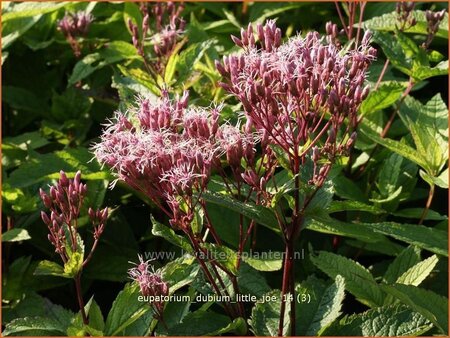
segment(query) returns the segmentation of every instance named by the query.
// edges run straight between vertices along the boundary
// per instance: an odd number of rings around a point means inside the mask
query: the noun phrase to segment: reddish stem
[[[435,186],[433,185],[431,185],[425,207],[421,216],[420,220],[418,224],[421,225],[423,222],[430,208],[434,195],[435,190]]]

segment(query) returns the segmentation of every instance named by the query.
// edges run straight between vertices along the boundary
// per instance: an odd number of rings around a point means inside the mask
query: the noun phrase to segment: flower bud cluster
[[[87,34],[90,25],[94,19],[93,15],[83,11],[79,11],[76,13],[66,13],[64,17],[58,23],[58,28],[67,38],[68,36],[75,37],[84,36]]]
[[[118,112],[115,118],[108,126],[101,137],[101,142],[94,146],[94,151],[97,158],[101,163],[110,166],[120,179],[135,189],[141,191],[158,205],[162,207],[169,206],[172,225],[179,227],[186,227],[191,217],[185,218],[187,212],[181,205],[187,202],[192,213],[195,202],[194,193],[204,190],[208,182],[213,165],[217,163],[220,150],[217,144],[216,137],[219,127],[218,123],[220,107],[208,109],[196,107],[187,108],[188,92],[171,100],[165,91],[162,97],[155,102],[145,98],[138,99],[136,110],[131,111],[128,117]]]
[[[106,222],[108,217],[108,209],[107,207],[103,209],[94,210],[91,208],[88,209],[88,214],[94,229],[93,234],[94,240],[98,240],[103,232],[105,227]]]
[[[261,132],[263,140],[281,147],[289,156],[293,165],[298,165],[298,159],[306,156],[315,144],[319,146],[321,155],[332,161],[337,154],[344,152],[348,149],[347,144],[342,144],[347,133],[354,131],[358,123],[357,111],[361,103],[368,95],[369,87],[364,85],[367,69],[377,52],[369,46],[370,34],[366,32],[358,48],[346,52],[331,42],[325,43],[317,32],[310,32],[303,38],[298,36],[281,45],[281,33],[272,20],[262,26],[258,26],[255,34],[251,26],[241,32],[241,39],[233,38],[236,44],[242,48],[243,52],[237,55],[225,56],[222,63],[216,62],[217,68],[226,81],[220,84],[227,91],[235,95],[242,103],[246,116],[256,130]],[[336,28],[329,26],[330,33],[336,33]],[[260,47],[257,46],[255,35],[260,40]]]
[[[428,32],[427,38],[423,45],[424,48],[428,48],[435,36],[439,29],[439,27],[446,14],[446,10],[444,9],[438,12],[434,12],[429,10],[426,11],[427,29],[427,34]]]
[[[142,257],[139,254],[139,263],[128,271],[129,277],[139,285],[141,295],[145,297],[150,297],[157,300],[151,302],[151,305],[154,311],[154,317],[161,320],[164,308],[164,297],[169,296],[169,285],[165,282],[163,280],[160,272],[155,272],[153,268],[149,265],[150,261],[144,261]]]
[[[410,28],[416,25],[417,23],[416,19],[414,18],[413,13],[415,7],[415,3],[413,2],[401,1],[396,3],[396,7],[397,19],[400,24],[399,30],[405,30]]]
[[[49,230],[48,238],[51,244],[55,247],[55,251],[60,255],[64,262],[69,258],[66,248],[67,245],[71,245],[71,251],[77,251],[77,223],[87,190],[87,186],[81,182],[81,173],[79,170],[73,179],[69,179],[64,171],[60,171],[60,177],[56,184],[50,187],[49,193],[47,193],[41,188],[39,192],[44,205],[50,212],[41,211],[41,217],[43,221],[47,226]],[[95,211],[89,208],[89,215],[94,225],[94,239],[98,240],[104,229],[108,214],[108,209],[98,210]],[[68,234],[70,238],[65,238]]]
[[[81,53],[81,48],[78,42],[77,43],[77,38],[86,36],[88,32],[90,25],[94,19],[93,15],[84,11],[80,11],[76,13],[66,13],[64,17],[59,21],[57,25],[59,30],[62,32],[66,39],[70,44],[73,51],[76,57],[79,57]]]
[[[173,2],[157,2],[149,8],[146,3],[142,3],[140,7],[143,17],[141,28],[142,34],[140,37],[138,26],[130,20],[127,22],[132,35],[132,41],[139,54],[145,59],[148,59],[143,48],[148,38],[153,46],[153,51],[157,61],[152,65],[159,74],[164,70],[164,61],[167,60],[174,51],[176,46],[184,32],[186,23],[181,16],[184,6],[183,4],[176,4]],[[149,21],[153,18],[153,22]]]

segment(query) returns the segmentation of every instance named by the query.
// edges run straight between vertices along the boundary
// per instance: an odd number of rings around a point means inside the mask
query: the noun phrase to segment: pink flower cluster
[[[83,11],[80,11],[76,13],[66,13],[64,17],[58,23],[58,29],[62,32],[66,39],[69,43],[72,49],[75,56],[80,58],[81,52],[81,46],[77,39],[87,35],[90,25],[94,19],[93,15],[90,14]]]
[[[55,248],[55,252],[60,255],[64,263],[68,261],[69,257],[67,250],[68,244],[72,252],[77,251],[77,226],[81,208],[83,204],[87,191],[87,186],[81,182],[81,174],[79,170],[73,179],[68,179],[64,171],[60,171],[60,178],[56,184],[50,187],[49,195],[40,188],[40,195],[43,202],[44,206],[50,210],[50,215],[41,210],[41,217],[43,221],[47,226],[49,230],[48,239]],[[96,210],[89,208],[88,214],[93,225],[94,229],[94,239],[96,244],[103,231],[108,217],[108,208]],[[69,238],[65,237],[69,234]]]
[[[153,271],[155,270],[149,265],[150,261],[144,261],[142,256],[138,255],[139,263],[128,271],[129,277],[139,285],[141,295],[145,297],[151,297],[157,299],[169,295],[169,286],[162,278],[161,273]],[[151,305],[153,309],[155,318],[160,319],[162,318],[164,307],[164,301],[162,300],[151,301]]]
[[[153,4],[149,7],[145,2],[141,4],[140,9],[143,17],[141,29],[142,34],[140,37],[138,26],[129,19],[128,25],[132,33],[132,41],[138,52],[144,59],[147,64],[157,73],[162,73],[165,62],[174,51],[176,46],[184,32],[186,23],[181,16],[184,6],[182,3],[177,5],[173,2],[158,2]],[[148,58],[144,49],[148,39],[153,47],[153,51],[157,61],[149,63]],[[152,17],[154,22],[149,22]]]
[[[357,111],[361,103],[368,94],[369,88],[364,86],[367,68],[375,57],[376,51],[369,46],[370,34],[366,33],[359,47],[345,51],[333,43],[331,38],[324,42],[317,32],[307,33],[305,37],[297,36],[282,44],[280,29],[272,21],[268,21],[265,25],[257,24],[255,33],[251,24],[247,29],[242,29],[240,38],[232,37],[234,43],[243,50],[240,54],[225,56],[222,63],[215,63],[225,81],[220,84],[225,90],[233,94],[242,103],[248,122],[257,130],[267,137],[269,142],[281,148],[288,156],[294,166],[300,165],[294,160],[304,158],[314,146],[318,146],[315,152],[317,160],[324,157],[332,161],[335,156],[346,151],[353,141],[347,142],[346,135],[353,135],[358,122]]]
[[[209,109],[197,107],[187,107],[189,93],[185,92],[183,96],[170,100],[166,92],[157,102],[146,98],[139,99],[136,109],[129,112],[128,116],[122,113],[117,113],[115,119],[109,124],[101,137],[101,142],[94,146],[95,155],[100,162],[112,168],[120,180],[137,190],[141,191],[158,205],[169,216],[174,227],[186,228],[192,220],[192,211],[197,201],[193,193],[203,191],[207,185],[213,166],[221,164],[219,158],[222,153],[221,145],[227,148],[228,152],[232,151],[230,143],[236,140],[218,141],[218,134],[224,135],[224,127],[219,127],[220,106]],[[183,208],[183,204],[187,204],[190,208],[188,212]]]
[[[90,25],[94,19],[92,15],[83,11],[80,11],[76,13],[66,13],[64,17],[58,23],[58,28],[66,37],[70,36],[72,37],[85,36],[87,33]]]

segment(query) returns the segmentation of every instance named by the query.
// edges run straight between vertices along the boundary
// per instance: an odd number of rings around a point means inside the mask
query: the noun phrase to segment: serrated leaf
[[[99,50],[97,52],[87,55],[74,66],[73,71],[68,80],[70,86],[84,79],[99,69],[108,65],[127,59],[139,58],[136,50],[133,45],[124,41],[113,41],[105,45]]]
[[[416,264],[403,273],[396,281],[396,283],[408,285],[412,285],[417,286],[422,283],[423,280],[431,273],[438,262],[438,256],[434,255]]]
[[[67,5],[67,2],[62,2],[56,3],[52,2],[30,3],[16,3],[12,9],[6,13],[2,13],[2,22],[4,23],[10,20],[21,18],[30,17],[49,13],[57,10]]]
[[[7,231],[3,233],[2,232],[1,239],[2,237],[2,242],[14,242],[27,240],[31,239],[30,235],[26,229],[17,228],[13,228],[13,229]]]
[[[42,332],[43,336],[46,333],[52,333],[56,332],[64,335],[66,334],[65,330],[60,326],[58,322],[52,319],[43,317],[27,317],[25,318],[18,318],[7,324],[2,334],[4,336],[13,336],[22,333],[30,331],[35,332]]]
[[[388,82],[381,82],[380,86],[376,90],[372,90],[364,101],[361,105],[360,110],[363,115],[378,111],[386,108],[390,106],[396,102],[401,96],[406,87],[405,83],[393,81]]]
[[[150,306],[146,303],[137,301],[140,294],[139,287],[135,284],[128,283],[115,299],[106,320],[104,332],[105,336],[111,336],[120,335],[126,327],[130,325],[150,310]]]
[[[270,291],[271,289],[264,277],[257,271],[246,263],[245,262],[241,262],[239,271],[238,278],[237,277],[239,287],[242,294],[247,294],[254,295],[260,298],[264,294]]]
[[[323,332],[323,335],[330,336],[363,336],[367,337],[386,336],[419,336],[431,329],[432,325],[426,318],[403,305],[390,305],[369,310],[363,313],[344,317],[340,321],[333,324]]]
[[[362,227],[357,224],[348,223],[336,220],[330,217],[324,216],[317,216],[313,218],[309,218],[305,219],[304,229],[329,234],[336,235],[353,238],[366,242],[373,243],[380,242],[384,242],[384,237],[377,234],[375,232]]]
[[[187,252],[193,252],[191,245],[187,239],[181,236],[176,234],[171,228],[162,224],[157,221],[151,215],[152,230],[152,234],[155,236],[162,237],[171,243],[181,248]]]
[[[41,182],[47,180],[54,179],[58,179],[60,170],[64,170],[69,177],[74,175],[79,170],[83,173],[82,180],[99,179],[107,179],[111,178],[111,174],[101,170],[97,162],[91,161],[92,155],[87,148],[78,147],[80,148],[69,148],[69,149],[35,156],[15,170],[11,174],[4,182],[15,188],[24,188]]]
[[[389,222],[384,222],[382,223],[361,223],[360,226],[378,233],[386,235],[407,243],[415,245],[423,249],[448,257],[448,236],[446,232],[440,230],[427,227],[420,225]]]
[[[420,262],[420,248],[412,245],[404,249],[393,261],[388,267],[385,273],[383,278],[385,282],[389,284],[394,283],[402,275],[409,269],[415,265]]]
[[[371,273],[367,269],[357,262],[342,256],[328,252],[322,251],[316,256],[310,255],[311,262],[333,279],[338,275],[344,276],[345,280],[346,289],[356,297],[360,301],[364,304],[373,307],[381,306],[383,304],[384,296]]]
[[[395,11],[393,12],[384,14],[365,21],[362,23],[362,27],[367,30],[392,31],[392,32],[397,30],[398,22],[398,15]],[[416,20],[417,24],[405,29],[405,33],[416,33],[426,35],[428,34],[427,28],[428,26],[425,14],[425,11],[420,10],[416,10],[411,13]],[[440,25],[436,35],[443,38],[448,39],[448,15],[446,12],[444,18]]]
[[[404,143],[387,138],[382,138],[370,128],[364,125],[361,125],[360,128],[364,135],[368,137],[377,143],[398,154],[406,158],[415,163],[426,170],[430,168],[425,160],[425,159],[420,156],[415,149],[411,147]]]
[[[226,269],[235,275],[236,275],[237,271],[237,264],[238,258],[237,253],[233,250],[223,245],[218,245],[210,243],[203,243],[201,246],[205,248],[208,251],[204,254],[209,257],[199,257],[202,259],[212,260],[217,262]]]
[[[198,310],[185,316],[180,324],[176,325],[169,329],[169,335],[174,336],[215,336],[234,331],[239,333],[245,332],[245,323],[242,318],[238,318],[232,321],[226,316],[211,312],[202,310]]]
[[[314,277],[308,277],[308,279],[296,287],[296,295],[302,295],[304,294],[311,298],[309,302],[296,302],[296,334],[302,336],[318,336],[321,330],[328,326],[331,323],[341,314],[342,303],[345,293],[345,279],[341,276],[337,274],[335,282],[327,287],[323,282]]]
[[[249,218],[254,220],[258,223],[265,226],[270,229],[279,234],[281,234],[274,212],[270,209],[262,206],[248,203],[244,203],[229,197],[225,195],[209,191],[207,191],[202,194],[202,198],[203,198],[208,202],[216,204],[232,210],[237,212]]]
[[[6,324],[5,329],[2,334],[5,336],[10,335],[16,336],[23,335],[65,335],[67,329],[70,325],[71,321],[74,317],[74,313],[58,305],[52,303],[48,300],[35,294],[29,300],[34,302],[25,308],[22,314],[27,317],[21,318],[17,318]],[[40,308],[30,308],[33,306],[36,306]]]
[[[444,334],[448,334],[448,299],[433,292],[428,290],[422,289],[411,285],[395,284],[393,285],[381,285],[382,289],[386,292],[397,298],[402,302],[425,317],[438,327]]]
[[[249,320],[249,325],[256,336],[270,336],[274,337],[278,336],[278,329],[280,316],[281,300],[281,292],[278,290],[272,290],[266,294],[259,300],[255,304],[252,310],[251,316]],[[283,335],[287,334],[289,327],[289,321],[290,305],[288,301],[286,301],[285,314],[283,324]]]
[[[182,257],[169,262],[161,269],[162,279],[169,284],[169,293],[172,294],[181,288],[191,283],[196,277],[199,271],[200,267],[197,263],[193,257],[190,258]]]
[[[332,201],[328,209],[329,214],[330,213],[346,211],[361,211],[368,212],[374,214],[383,214],[387,212],[375,206],[356,201],[352,200],[345,200],[343,201]]]
[[[73,277],[65,273],[64,269],[65,268],[60,265],[54,262],[46,260],[42,260],[44,261],[40,261],[34,273],[36,275],[49,275],[62,277],[67,278],[71,278]]]
[[[242,259],[249,265],[255,269],[259,271],[277,271],[281,269],[283,261],[281,257],[282,257],[282,253],[278,252],[273,252],[275,253],[270,252],[270,257],[266,257],[262,258],[259,257],[255,257],[255,255],[244,255]]]

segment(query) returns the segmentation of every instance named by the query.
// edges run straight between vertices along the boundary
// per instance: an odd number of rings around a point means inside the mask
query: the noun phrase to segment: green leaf
[[[58,121],[63,122],[69,119],[77,119],[82,117],[88,113],[92,105],[93,99],[88,97],[85,93],[74,87],[70,87],[61,94],[54,93],[52,97],[51,113],[54,118]]]
[[[27,240],[31,239],[30,235],[26,229],[16,228],[14,228],[2,234],[2,242],[14,242]]]
[[[393,32],[397,30],[398,21],[397,19],[398,15],[395,11],[390,13],[384,14],[365,21],[363,22],[362,27],[366,30],[389,31]],[[425,14],[425,11],[420,10],[416,10],[412,12],[415,19],[417,23],[413,26],[409,27],[404,31],[407,33],[416,33],[426,35],[428,34],[427,27],[428,26]],[[443,21],[442,21],[436,34],[436,36],[443,38],[448,39],[448,15],[446,12]]]
[[[42,260],[44,261],[40,261],[34,273],[34,275],[49,275],[62,277],[67,278],[71,278],[74,277],[68,274],[64,271],[64,267],[54,262],[46,260]]]
[[[434,255],[416,264],[403,273],[397,280],[396,283],[408,285],[412,285],[417,286],[422,283],[423,280],[431,273],[438,262],[438,256]]]
[[[26,32],[30,29],[41,19],[42,15],[38,15],[30,17],[19,17],[15,19],[12,19],[8,22],[2,21],[2,52],[8,48],[19,38]],[[3,56],[2,61],[3,63]]]
[[[38,332],[43,335],[48,334],[55,333],[65,335],[66,333],[65,331],[56,320],[48,318],[40,317],[28,317],[24,318],[18,318],[7,324],[2,334],[4,336],[17,336],[21,333],[32,332]]]
[[[381,242],[385,241],[384,237],[377,234],[366,227],[362,227],[358,224],[348,223],[342,222],[327,216],[323,217],[317,216],[313,218],[306,218],[304,225],[304,229],[329,234],[336,235],[353,238],[360,240],[364,242],[373,243]]]
[[[406,218],[415,219],[420,219],[422,215],[423,211],[423,208],[406,208],[392,213],[393,216]],[[423,219],[428,220],[436,220],[438,221],[442,220],[446,220],[449,218],[445,215],[442,215],[437,212],[433,210],[428,210],[428,212],[425,218]]]
[[[383,305],[384,296],[371,273],[359,263],[345,257],[328,252],[322,251],[316,256],[310,255],[311,262],[334,280],[338,274],[345,278],[346,289],[356,297],[360,301],[364,304],[370,307],[375,307]]]
[[[430,150],[426,154],[422,148],[422,156],[429,157],[428,162],[434,162],[433,155],[440,157],[442,162],[448,160],[448,109],[440,94],[437,94],[424,105],[419,101],[409,96],[405,98],[404,103],[401,107],[399,114],[404,124],[410,128],[413,126],[417,126],[415,129],[415,143],[418,138],[419,145],[426,144],[425,150]],[[434,148],[432,152],[428,147],[428,143],[430,139]]]
[[[229,271],[235,275],[237,274],[237,264],[238,258],[237,253],[233,250],[223,245],[218,245],[210,243],[203,243],[201,246],[207,250],[204,257],[199,256],[203,259],[212,260],[217,262]]]
[[[175,74],[175,71],[180,58],[179,54],[175,53],[173,53],[170,57],[167,63],[164,74],[164,81],[166,84],[170,84]]]
[[[270,336],[274,337],[278,336],[278,329],[280,316],[281,300],[281,294],[279,290],[273,290],[263,295],[260,300],[258,300],[253,308],[249,322],[252,330],[256,336]],[[289,301],[286,301],[285,315],[284,318],[283,335],[288,334],[290,308]]]
[[[187,252],[193,253],[191,245],[187,239],[181,236],[176,234],[171,228],[162,224],[158,222],[151,215],[152,230],[152,234],[155,236],[162,237],[171,243],[181,248]]]
[[[122,291],[121,290],[113,303],[110,311],[108,314],[105,325],[104,332],[105,336],[112,336],[121,335],[124,329],[133,323],[150,310],[150,308],[147,303],[138,301],[138,297],[140,293],[138,285],[128,283]]]
[[[24,88],[12,86],[3,86],[2,91],[3,101],[12,107],[16,109],[22,110],[38,114],[42,114],[46,113],[49,108],[47,103],[41,98],[31,91]],[[9,143],[18,144],[14,140],[18,137],[13,138],[4,138],[2,143]],[[38,136],[42,138],[38,132],[32,132],[23,134],[29,136],[34,135]]]
[[[419,336],[431,329],[432,325],[426,318],[417,313],[412,311],[404,305],[395,305],[385,306],[369,310],[364,313],[346,316],[338,322],[334,323],[323,332],[323,335],[330,336],[362,336],[366,337],[389,336]]]
[[[114,41],[103,46],[98,52],[86,56],[75,65],[72,73],[68,81],[70,86],[84,79],[97,70],[108,65],[127,59],[134,59],[139,57],[133,45],[124,41]]]
[[[76,276],[80,271],[82,267],[83,259],[84,257],[82,253],[78,252],[75,252],[70,255],[69,259],[64,265],[64,275],[72,278]]]
[[[242,318],[238,318],[231,322],[229,318],[226,316],[203,310],[197,310],[197,311],[190,313],[184,317],[181,323],[169,328],[169,336],[216,336],[230,332],[245,333],[245,322]]]
[[[120,94],[120,90],[124,91],[121,96],[121,100],[133,102],[134,96],[128,95],[131,97],[123,96],[125,93],[124,89],[131,89],[136,95],[136,93],[145,97],[156,99],[156,97],[161,95],[161,92],[155,82],[148,73],[139,68],[128,68],[118,64],[117,67],[119,70],[125,77],[122,77],[116,72],[113,78],[114,84],[113,82],[114,88],[118,88]],[[122,88],[125,86],[127,88]]]
[[[58,305],[53,304],[48,300],[35,294],[30,299],[30,301],[20,314],[26,316],[23,318],[17,318],[6,324],[5,329],[2,334],[5,336],[10,335],[16,336],[23,335],[27,336],[34,335],[65,335],[68,328],[74,316],[72,312]],[[33,306],[37,306],[34,309]]]
[[[37,154],[28,161],[12,172],[11,175],[3,182],[9,183],[12,188],[24,188],[41,182],[47,180],[54,179],[58,179],[60,170],[64,170],[68,176],[74,176],[77,171],[82,171],[82,180],[101,179],[106,179],[111,178],[111,174],[101,170],[97,162],[91,161],[92,155],[87,148],[78,147],[80,148],[72,148],[45,154]]]
[[[281,269],[283,261],[281,252],[268,252],[268,258],[266,254],[261,258],[256,255],[246,255],[246,253],[243,254],[243,261],[255,269],[259,271],[277,271]]]
[[[388,138],[382,138],[370,128],[363,124],[360,126],[360,130],[364,135],[368,137],[372,140],[390,150],[406,158],[415,163],[426,170],[430,168],[424,158],[419,155],[416,150],[402,142],[392,140]]]
[[[104,329],[105,325],[103,315],[99,306],[92,297],[91,299],[91,303],[88,311],[87,311],[89,322],[89,327],[101,332]]]
[[[264,23],[264,21],[271,17],[276,16],[287,11],[301,7],[304,4],[300,3],[261,3],[255,2],[251,4],[249,16],[250,16],[249,22],[258,23]]]
[[[296,294],[300,296],[307,295],[308,301],[296,303],[296,334],[302,336],[318,336],[322,330],[334,321],[341,313],[342,304],[345,294],[345,279],[338,274],[334,283],[327,287],[323,282],[312,276],[309,276],[308,279],[296,287]]]
[[[381,82],[381,83],[377,90],[372,90],[366,98],[361,105],[360,110],[363,115],[372,113],[386,108],[390,106],[396,102],[401,96],[406,87],[405,83],[393,81],[388,82]]]
[[[196,277],[199,271],[200,267],[194,257],[181,257],[170,262],[165,265],[161,270],[163,280],[169,284],[169,290],[170,294],[172,294],[181,288],[185,286],[190,284]]]
[[[184,50],[179,54],[179,58],[175,64],[176,69],[177,73],[176,79],[177,83],[182,83],[186,81],[191,75],[194,69],[195,64],[202,58],[204,54],[212,45],[213,41],[208,40],[198,43],[191,44],[189,47]]]
[[[407,271],[415,265],[420,262],[420,248],[412,245],[404,249],[393,261],[388,267],[385,273],[383,278],[386,283],[390,284],[395,283],[395,281]]]
[[[244,203],[229,197],[225,195],[209,191],[207,191],[202,194],[202,198],[203,198],[208,202],[216,204],[240,213],[245,216],[256,221],[258,223],[265,226],[270,229],[279,234],[281,233],[275,215],[273,211],[263,206],[248,203]]]
[[[361,223],[360,226],[375,232],[389,236],[401,241],[418,246],[419,247],[438,254],[448,257],[448,236],[446,232],[440,230],[427,227],[421,225],[409,224],[402,224],[390,222],[385,222],[381,223]]]
[[[272,289],[270,287],[267,283],[265,279],[257,270],[253,268],[245,262],[241,262],[239,271],[238,278],[237,277],[239,287],[242,294],[247,294],[254,295],[257,297],[261,297]]]
[[[425,317],[438,327],[444,334],[448,334],[448,299],[433,292],[428,290],[422,289],[411,285],[395,284],[393,285],[381,285],[382,289],[386,292],[397,298],[402,302]]]
[[[21,18],[30,17],[50,13],[59,9],[67,5],[67,2],[36,2],[38,3],[30,2],[31,3],[25,2],[27,3],[15,3],[11,10],[5,13],[2,13],[2,24],[10,20]]]
[[[356,201],[352,200],[345,200],[343,201],[332,201],[328,209],[328,212],[331,213],[346,211],[363,211],[368,212],[374,214],[383,214],[387,212],[375,206]]]

